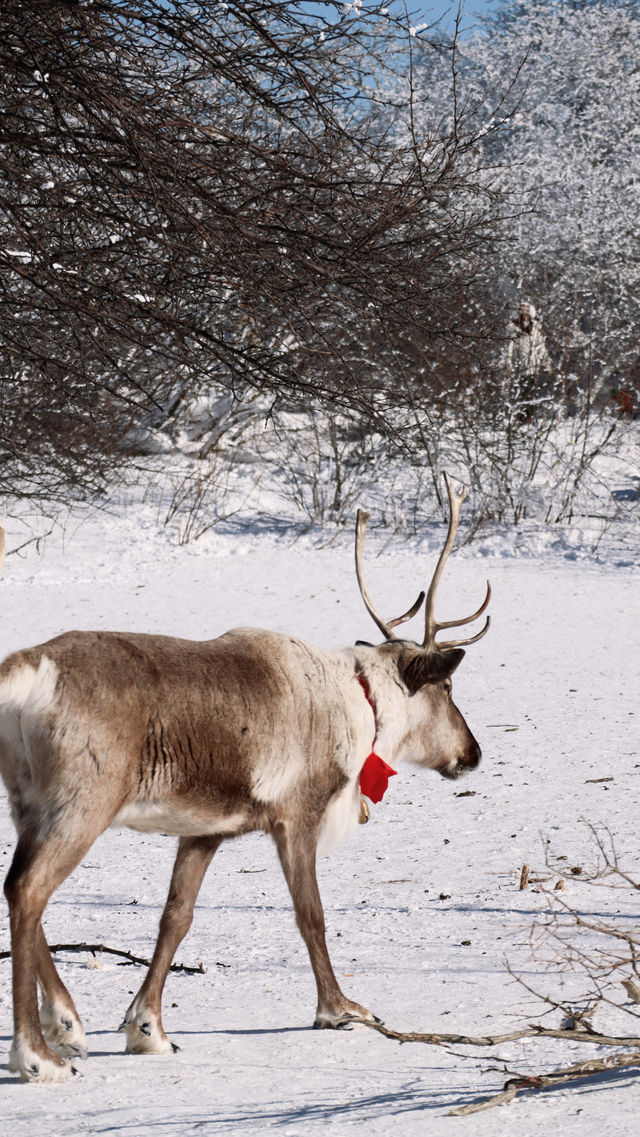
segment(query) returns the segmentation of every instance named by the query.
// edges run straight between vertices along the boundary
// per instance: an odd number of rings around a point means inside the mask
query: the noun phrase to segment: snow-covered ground
[[[550,903],[537,884],[519,892],[520,867],[527,862],[534,877],[546,876],[544,842],[569,865],[588,869],[595,858],[582,819],[609,825],[626,868],[638,869],[640,577],[632,533],[599,545],[598,557],[555,538],[540,539],[538,556],[515,555],[513,534],[465,545],[451,559],[438,597],[441,616],[478,606],[488,577],[493,587],[491,631],[469,651],[454,681],[455,698],[484,749],[482,766],[460,783],[403,766],[371,821],[319,865],[330,951],[344,990],[397,1029],[495,1034],[539,1019],[545,1009],[508,974],[506,961],[534,988],[580,1000],[582,979],[569,972],[564,990],[530,951],[529,928]],[[222,847],[205,880],[193,928],[177,953],[178,962],[203,963],[207,974],[171,973],[164,996],[164,1023],[181,1052],[165,1057],[125,1056],[117,1027],[143,972],[106,953],[94,967],[83,954],[61,954],[58,961],[88,1030],[91,1054],[71,1083],[56,1087],[22,1085],[4,1068],[0,1073],[2,1131],[15,1137],[88,1134],[249,1134],[271,1129],[284,1135],[509,1134],[619,1135],[637,1133],[638,1087],[633,1071],[519,1098],[507,1108],[451,1119],[448,1109],[501,1089],[508,1068],[533,1073],[600,1054],[601,1048],[529,1039],[485,1051],[398,1044],[363,1028],[343,1032],[311,1031],[316,991],[273,846],[266,836],[251,836]],[[118,628],[207,639],[238,623],[287,630],[325,648],[377,636],[357,592],[350,539],[343,535],[328,545],[313,531],[292,545],[287,531],[236,522],[211,530],[194,545],[180,546],[156,526],[150,506],[132,505],[70,522],[40,546],[8,558],[0,584],[2,654],[73,628]],[[45,928],[50,942],[97,942],[149,957],[171,870],[175,839],[110,830],[48,905]],[[367,547],[369,588],[383,612],[402,610],[429,578],[442,529],[436,525],[432,538],[396,543],[374,532]],[[562,895],[586,914],[638,923],[638,893],[592,886],[576,875]],[[11,1034],[10,963],[0,959],[0,1046],[8,1053]],[[595,1027],[640,1034],[639,1020],[600,1010]],[[14,840],[5,801],[0,812],[0,857],[8,865]],[[5,907],[0,917],[0,950],[10,947]],[[559,1026],[560,1013],[545,1016],[546,1025]],[[22,539],[9,525],[9,548]]]

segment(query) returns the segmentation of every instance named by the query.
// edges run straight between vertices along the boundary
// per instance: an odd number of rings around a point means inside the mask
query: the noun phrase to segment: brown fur
[[[68,1059],[86,1050],[78,1013],[50,958],[40,921],[50,895],[80,861],[98,835],[111,823],[175,833],[181,838],[151,968],[123,1021],[129,1051],[164,1051],[170,1046],[161,1021],[161,994],[173,954],[190,925],[197,893],[211,859],[223,840],[259,828],[273,835],[316,979],[318,998],[316,1025],[330,1026],[371,1013],[341,993],[326,948],[323,911],[314,870],[320,831],[333,813],[357,820],[359,774],[376,729],[384,757],[391,763],[405,757],[452,777],[478,763],[480,750],[450,696],[449,675],[464,653],[452,650],[446,659],[399,641],[330,655],[289,636],[239,628],[213,641],[198,642],[148,635],[72,632],[9,657],[0,667],[0,769],[9,793],[19,840],[5,886],[11,916],[14,999],[14,1040],[10,1064],[26,1080],[61,1080],[68,1072]],[[376,709],[376,721],[355,676],[365,674]],[[43,993],[42,1031],[37,1008],[36,977]]]

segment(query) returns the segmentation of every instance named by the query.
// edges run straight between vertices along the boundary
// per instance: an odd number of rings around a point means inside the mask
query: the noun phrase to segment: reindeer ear
[[[401,659],[399,666],[400,675],[412,695],[426,685],[440,682],[450,677],[466,653],[458,647],[439,652],[430,652],[420,651],[405,659]]]
[[[435,656],[434,665],[434,678],[430,681],[438,682],[450,677],[458,667],[465,655],[465,651],[461,648],[451,648],[440,652]]]

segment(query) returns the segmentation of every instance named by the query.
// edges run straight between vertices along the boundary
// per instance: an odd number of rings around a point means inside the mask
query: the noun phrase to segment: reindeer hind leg
[[[39,1015],[44,1038],[51,1048],[65,1058],[87,1058],[87,1041],[83,1026],[70,994],[60,977],[53,961],[41,923],[37,937],[36,957],[37,963],[37,976],[42,996]]]
[[[43,1036],[38,1010],[37,979],[42,983],[46,1000],[48,992],[58,996],[69,1011],[73,1004],[53,965],[41,927],[41,919],[50,896],[77,865],[103,828],[94,817],[92,826],[87,823],[88,811],[80,814],[83,824],[77,824],[73,833],[69,825],[59,821],[43,838],[30,829],[20,832],[12,864],[5,882],[5,893],[10,910],[14,1020],[14,1035],[9,1064],[11,1070],[19,1073],[23,1081],[56,1082],[66,1080],[71,1072],[68,1055],[64,1056],[48,1045]],[[78,1041],[85,1036],[74,1007],[75,1019],[70,1034]]]
[[[161,1011],[162,993],[175,951],[191,926],[195,902],[207,869],[223,838],[219,836],[180,838],[168,895],[161,919],[155,950],[145,980],[128,1009],[119,1030],[126,1034],[126,1052],[131,1053],[166,1053],[179,1048],[168,1039],[162,1024]]]

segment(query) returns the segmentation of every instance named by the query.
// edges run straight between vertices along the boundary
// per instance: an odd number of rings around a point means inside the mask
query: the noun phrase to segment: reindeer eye
[[[444,680],[443,686],[447,694],[450,696],[452,692],[452,683],[451,678]]]

